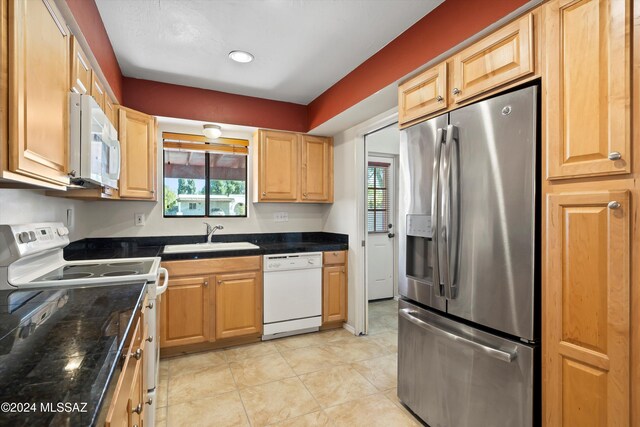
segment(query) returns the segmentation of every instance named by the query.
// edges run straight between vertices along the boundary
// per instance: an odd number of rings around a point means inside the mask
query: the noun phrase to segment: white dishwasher
[[[318,252],[308,253],[276,254],[264,256],[264,277],[263,334],[262,339],[264,340],[302,333],[317,331],[322,323],[322,253]]]

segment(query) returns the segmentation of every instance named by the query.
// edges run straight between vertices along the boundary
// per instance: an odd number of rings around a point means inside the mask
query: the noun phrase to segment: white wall
[[[255,144],[251,143],[248,163],[248,218],[163,218],[163,202],[102,201],[85,204],[88,237],[113,237],[204,234],[205,230],[204,221],[224,225],[224,230],[219,234],[282,232],[313,231],[322,231],[329,206],[318,204],[303,205],[293,204],[251,203],[252,164],[251,157]],[[159,118],[158,133],[158,190],[162,190],[162,152],[161,148],[162,132],[166,131],[184,133],[202,134],[202,122],[186,120]],[[223,136],[251,140],[255,128],[222,124]],[[277,223],[272,219],[275,212],[288,212],[289,221]],[[142,226],[134,226],[134,216],[138,212],[146,215],[146,224]]]
[[[349,238],[349,246],[348,311],[348,324],[355,327],[357,333],[363,331],[365,319],[365,298],[364,273],[365,263],[364,256],[365,252],[360,242],[365,238],[365,202],[365,156],[364,135],[391,123],[397,121],[397,107],[334,136],[334,176],[335,180],[334,193],[334,203],[329,207],[325,222],[323,231],[347,234]]]
[[[73,209],[73,222],[69,225],[71,241],[82,239],[88,232],[86,215],[88,202],[45,196],[44,190],[10,189],[0,189],[0,224],[14,224],[34,222],[61,222],[66,224],[67,214],[67,209]]]

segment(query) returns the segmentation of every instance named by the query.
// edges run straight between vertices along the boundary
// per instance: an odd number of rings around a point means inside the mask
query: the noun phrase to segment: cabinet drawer
[[[332,265],[345,264],[346,260],[346,251],[328,251],[323,253],[323,265]]]
[[[168,270],[169,274],[172,278],[183,276],[203,275],[220,273],[239,272],[258,270],[262,268],[261,256],[252,256],[248,257],[219,258],[196,260],[174,261],[163,262],[162,266]]]
[[[453,70],[452,95],[455,103],[459,103],[479,94],[507,83],[516,80],[534,72],[533,47],[533,15],[529,14],[517,20],[497,31],[453,57]]]

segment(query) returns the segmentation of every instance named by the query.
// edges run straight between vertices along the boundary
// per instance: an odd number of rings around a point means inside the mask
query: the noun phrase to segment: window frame
[[[392,164],[387,164],[383,165],[376,162],[368,162],[367,167],[367,174],[370,168],[374,169],[373,187],[370,188],[367,181],[367,218],[368,218],[370,212],[373,212],[373,230],[369,230],[369,221],[367,220],[367,234],[380,234],[389,232],[389,212],[391,208],[391,202],[389,199],[389,170]],[[375,207],[376,195],[378,190],[385,192],[387,203],[385,209],[369,209],[368,204],[368,192],[373,189],[374,199],[373,197]],[[377,187],[375,176],[375,169],[385,169],[385,187]],[[385,221],[384,230],[376,230],[376,212],[383,212]]]
[[[245,215],[227,215],[223,216],[215,215],[209,215],[210,211],[210,157],[211,151],[204,151],[205,159],[205,211],[203,215],[167,215],[166,213],[164,204],[165,200],[165,173],[164,168],[166,157],[166,150],[163,146],[162,151],[162,204],[163,218],[248,218],[248,204],[249,184],[248,175],[249,161],[248,154],[222,153],[228,155],[236,155],[245,157],[245,172],[244,176],[245,186]],[[212,150],[216,155],[215,150]]]

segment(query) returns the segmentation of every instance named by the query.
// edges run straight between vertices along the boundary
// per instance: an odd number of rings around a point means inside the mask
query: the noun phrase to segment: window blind
[[[368,228],[368,232],[373,233],[384,233],[388,232],[390,202],[388,186],[389,186],[389,163],[369,162],[368,165],[367,182]]]

